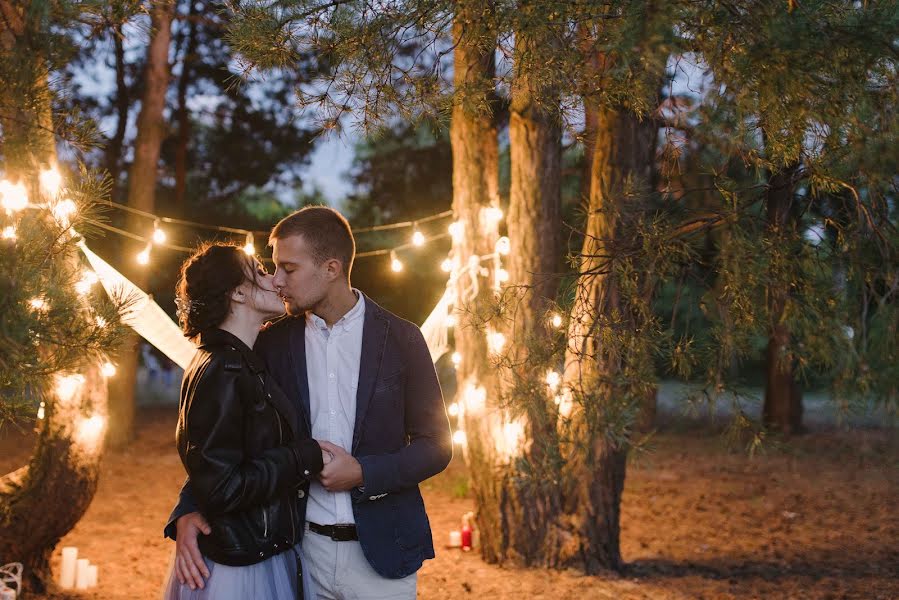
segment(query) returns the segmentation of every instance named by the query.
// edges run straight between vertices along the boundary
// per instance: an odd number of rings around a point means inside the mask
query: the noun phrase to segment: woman
[[[180,323],[185,335],[196,343],[199,349],[183,375],[176,439],[178,450],[199,507],[210,524],[211,533],[198,539],[210,575],[203,590],[192,590],[174,576],[174,564],[165,593],[166,600],[291,599],[314,598],[310,578],[304,573],[299,545],[303,522],[296,501],[308,491],[309,479],[320,472],[327,457],[315,440],[297,439],[292,429],[294,408],[266,371],[252,347],[264,322],[283,313],[284,308],[263,265],[236,246],[215,244],[203,247],[183,264],[177,290]]]

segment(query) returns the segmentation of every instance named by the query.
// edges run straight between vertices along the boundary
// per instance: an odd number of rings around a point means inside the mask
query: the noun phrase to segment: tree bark
[[[147,212],[154,212],[160,148],[166,133],[166,126],[163,113],[170,76],[168,56],[171,37],[171,26],[175,8],[174,2],[160,0],[153,3],[151,14],[152,27],[144,77],[145,81],[140,112],[138,118],[133,160],[128,179],[128,206]],[[110,390],[110,421],[107,441],[114,446],[126,445],[132,438],[135,403],[135,390],[139,350],[138,337],[132,334],[118,356],[118,373]],[[139,288],[146,290],[149,282],[148,272],[133,261],[126,260],[123,271]],[[151,224],[142,216],[128,214],[128,231],[151,233]]]
[[[555,406],[545,380],[546,369],[534,369],[535,364],[547,364],[542,357],[551,341],[547,324],[548,310],[554,303],[558,287],[561,223],[561,130],[557,93],[534,72],[539,51],[553,43],[548,35],[535,36],[531,31],[516,31],[515,74],[511,97],[509,130],[510,146],[510,202],[507,221],[510,250],[507,260],[509,284],[502,292],[502,328],[510,345],[503,368],[498,371],[501,398],[526,402],[521,420],[525,440],[517,459],[529,463],[529,474],[510,472],[503,482],[499,510],[503,525],[503,546],[497,557],[500,561],[523,565],[545,565],[547,534],[559,514],[560,502],[557,488],[544,483],[558,477],[558,463],[553,460],[559,442],[555,425]],[[519,10],[533,12],[537,6],[521,2]]]
[[[183,206],[186,198],[188,163],[188,146],[190,138],[190,120],[187,105],[187,91],[192,71],[192,66],[198,45],[196,21],[191,18],[195,16],[197,2],[191,1],[189,5],[187,39],[181,61],[182,70],[178,80],[177,97],[178,106],[177,113],[178,130],[175,148],[175,181],[174,198],[176,206]]]
[[[567,486],[564,528],[556,534],[555,564],[594,573],[607,569],[621,570],[620,536],[620,506],[626,471],[627,444],[603,433],[614,405],[623,395],[634,391],[621,388],[617,381],[625,360],[644,360],[615,353],[614,344],[603,344],[603,338],[619,327],[635,327],[628,321],[627,308],[620,300],[614,273],[615,251],[623,244],[621,222],[629,208],[628,188],[649,178],[654,137],[652,129],[625,108],[596,107],[598,119],[592,166],[589,205],[574,305],[571,310],[563,381],[567,391],[560,409],[563,425],[571,440],[563,482]]]
[[[455,333],[455,346],[462,358],[457,370],[461,422],[468,439],[463,451],[471,472],[471,484],[478,509],[477,524],[481,531],[482,556],[490,562],[498,562],[503,555],[504,524],[501,511],[502,477],[498,477],[494,467],[499,462],[493,436],[501,425],[496,422],[497,414],[490,406],[497,401],[492,393],[496,385],[482,322],[490,316],[493,300],[493,281],[490,273],[482,273],[478,257],[493,254],[498,235],[496,229],[488,227],[485,212],[488,207],[499,205],[498,176],[498,143],[497,132],[490,109],[495,96],[494,63],[495,33],[482,27],[492,14],[493,3],[465,0],[457,3],[453,26],[455,91],[450,130],[453,161],[453,213],[461,233],[454,235],[452,253],[457,266],[451,276],[457,280],[455,305],[459,318]]]
[[[114,47],[114,53],[116,77],[116,92],[115,101],[117,116],[117,124],[116,129],[106,148],[105,157],[106,168],[109,173],[116,191],[119,189],[119,185],[122,148],[127,127],[130,105],[130,92],[125,75],[125,58],[122,25],[118,22],[112,29],[111,33]]]
[[[0,555],[4,560],[20,562],[24,565],[23,589],[40,594],[54,587],[49,564],[51,555],[59,540],[75,526],[90,505],[97,487],[100,460],[103,449],[102,425],[107,409],[107,390],[105,381],[96,365],[85,364],[80,373],[84,378],[72,395],[47,394],[44,420],[38,420],[39,435],[37,445],[28,465],[0,478]],[[35,198],[39,188],[35,184],[39,169],[57,163],[51,111],[51,98],[44,61],[30,50],[26,53],[14,47],[29,35],[23,7],[6,0],[0,0],[0,45],[5,53],[26,55],[30,64],[21,72],[40,77],[18,93],[8,88],[0,92],[6,96],[3,103],[14,117],[0,119],[6,142],[16,138],[31,151],[20,153],[15,162],[7,160],[7,173],[32,184],[31,195]],[[73,268],[79,268],[77,253],[62,257]],[[100,426],[83,416],[88,409],[99,420]]]
[[[789,297],[790,282],[783,276],[783,270],[774,265],[771,269],[767,300],[770,326],[766,354],[766,383],[763,410],[763,420],[766,425],[788,435],[802,432],[802,417],[803,411],[801,390],[795,379],[792,356],[790,351],[791,331],[785,320]],[[766,204],[767,232],[775,246],[784,251],[783,260],[790,260],[787,248],[793,244],[793,238],[796,234],[795,211],[793,200],[794,179],[799,166],[793,165],[771,175],[768,184]]]

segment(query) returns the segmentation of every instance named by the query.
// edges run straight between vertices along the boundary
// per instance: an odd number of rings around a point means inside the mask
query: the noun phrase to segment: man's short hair
[[[269,237],[270,246],[275,240],[297,235],[302,235],[310,247],[314,258],[319,264],[329,259],[336,259],[341,262],[348,281],[355,255],[355,243],[350,226],[346,218],[333,208],[325,206],[307,206],[289,215],[276,224]]]

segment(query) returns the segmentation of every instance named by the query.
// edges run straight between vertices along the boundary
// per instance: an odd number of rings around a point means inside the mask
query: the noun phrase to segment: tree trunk
[[[128,188],[128,206],[151,213],[154,209],[160,150],[166,131],[163,113],[170,76],[168,57],[175,3],[165,0],[153,3],[151,15],[152,31],[147,53],[144,88],[134,147],[134,159],[129,173]],[[119,375],[110,387],[110,425],[107,439],[111,445],[120,446],[128,443],[133,435],[136,378],[139,352],[138,337],[132,334],[123,346],[118,358]],[[149,280],[146,270],[135,263],[132,256],[126,256],[123,271],[139,288],[146,290]],[[127,230],[135,232],[145,232],[149,238],[152,225],[143,217],[129,213]]]
[[[127,127],[130,104],[130,93],[125,76],[125,59],[123,33],[121,24],[116,24],[113,28],[111,33],[114,46],[115,67],[116,75],[116,91],[115,102],[117,114],[117,127],[106,148],[105,157],[106,168],[113,182],[114,197],[118,197],[122,148]]]
[[[195,18],[197,2],[191,1],[189,5],[187,39],[181,62],[182,70],[178,80],[177,100],[178,104],[177,115],[178,129],[175,150],[175,179],[174,200],[176,205],[180,207],[185,204],[188,166],[188,145],[190,137],[190,121],[187,106],[187,90],[192,72],[192,67],[198,43]]]
[[[534,364],[546,365],[543,355],[551,341],[547,325],[548,309],[553,305],[557,292],[561,226],[561,127],[558,111],[552,108],[557,102],[557,93],[540,82],[533,69],[538,50],[552,42],[547,36],[537,39],[527,31],[516,31],[515,76],[512,89],[509,126],[511,175],[510,200],[507,223],[510,248],[508,259],[509,285],[502,291],[503,325],[496,328],[505,333],[510,345],[503,368],[499,370],[499,393],[505,405],[509,399],[525,406],[521,419],[524,443],[516,459],[527,461],[530,471],[523,476],[512,470],[503,482],[499,510],[503,526],[503,544],[496,559],[522,565],[545,565],[547,535],[559,514],[560,502],[557,487],[544,484],[558,477],[558,464],[553,459],[558,443],[555,424],[555,406],[546,384],[545,368],[535,369]],[[518,9],[530,12],[536,7],[522,2]],[[473,468],[488,468],[492,465],[480,465]]]
[[[477,524],[481,531],[482,554],[489,562],[497,562],[503,555],[504,525],[500,509],[502,494],[502,477],[498,478],[493,466],[497,463],[497,452],[493,439],[497,429],[496,412],[489,408],[495,397],[486,398],[487,390],[494,391],[495,382],[482,321],[490,316],[493,300],[493,280],[490,274],[481,272],[477,257],[493,254],[498,236],[497,228],[487,226],[486,209],[499,206],[498,177],[498,144],[497,131],[489,110],[494,98],[494,33],[481,28],[485,21],[483,12],[493,12],[492,4],[466,0],[457,4],[453,26],[455,91],[450,132],[453,160],[453,213],[461,232],[453,236],[452,256],[458,265],[451,276],[457,279],[455,306],[460,319],[455,331],[455,346],[462,358],[457,370],[461,422],[468,439],[463,451],[470,468],[472,487],[478,508]]]
[[[50,557],[59,540],[74,527],[88,508],[96,491],[103,444],[102,430],[107,408],[107,390],[105,381],[96,365],[85,364],[80,374],[83,378],[70,395],[48,394],[44,418],[38,421],[39,434],[37,445],[28,465],[0,478],[0,562],[20,561],[24,566],[23,587],[30,592],[43,593],[54,586],[49,565]],[[38,169],[57,163],[46,68],[41,58],[15,48],[28,34],[23,8],[5,0],[0,0],[0,43],[5,53],[27,54],[31,60],[22,73],[37,74],[40,79],[20,93],[10,89],[0,90],[5,97],[3,103],[12,119],[0,119],[6,143],[16,138],[33,151],[20,153],[15,162],[7,160],[7,173],[35,183]],[[60,258],[76,269],[79,264],[77,253]],[[39,187],[32,185],[31,194],[35,198]],[[92,417],[85,418],[84,413],[89,410]]]
[[[770,324],[766,357],[766,383],[763,410],[763,419],[765,424],[786,434],[793,434],[802,432],[802,415],[803,411],[801,391],[795,379],[790,344],[791,332],[785,320],[789,296],[790,281],[783,275],[784,270],[775,265],[772,269],[767,299]],[[766,214],[768,234],[775,246],[783,251],[782,260],[791,260],[788,249],[793,243],[793,238],[796,234],[793,200],[794,179],[799,166],[792,165],[770,176],[767,192]]]
[[[622,389],[616,378],[621,372],[623,360],[640,360],[616,354],[614,344],[604,344],[602,340],[619,327],[632,327],[618,293],[614,271],[615,251],[623,242],[620,224],[629,207],[628,188],[648,178],[653,146],[652,129],[627,110],[597,107],[598,123],[593,154],[589,207],[574,304],[571,312],[563,381],[566,389],[560,408],[562,426],[571,440],[564,476],[567,521],[562,521],[563,529],[557,533],[554,562],[560,566],[576,568],[591,573],[622,567],[619,541],[620,505],[625,476],[627,445],[608,434],[615,405],[628,394],[637,405],[644,399],[632,390]]]

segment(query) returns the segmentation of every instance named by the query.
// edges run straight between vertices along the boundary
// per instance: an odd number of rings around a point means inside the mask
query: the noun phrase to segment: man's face
[[[327,261],[317,263],[302,234],[273,240],[273,260],[275,264],[273,284],[279,292],[288,313],[292,315],[300,315],[315,308],[326,296],[331,279],[328,274]]]

